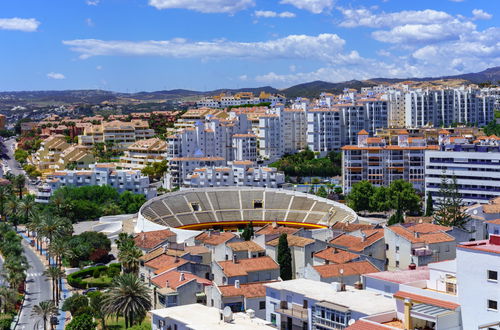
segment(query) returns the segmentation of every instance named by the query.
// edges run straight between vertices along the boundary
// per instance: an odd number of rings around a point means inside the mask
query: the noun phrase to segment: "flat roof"
[[[401,284],[408,283],[421,280],[429,280],[430,276],[429,268],[427,266],[423,266],[413,270],[407,270],[387,271],[364,274],[361,276],[372,278],[389,282]]]
[[[258,318],[250,318],[246,313],[233,313],[233,321],[229,323],[220,320],[221,310],[214,307],[210,307],[199,304],[188,304],[190,305],[185,305],[155,310],[151,311],[152,314],[164,318],[172,319],[185,324],[187,328],[204,330],[219,329],[240,329],[245,330],[264,329],[269,330],[274,328],[269,325],[270,323]]]
[[[331,284],[307,279],[297,279],[293,280],[265,284],[266,287],[272,288],[278,290],[284,290],[304,295],[304,296],[319,302],[323,301],[347,307],[351,310],[359,312],[367,315],[371,315],[390,311],[394,310],[394,301],[390,298],[386,297],[381,294],[371,291],[354,289],[352,286],[346,286],[346,291],[337,291],[335,287]]]

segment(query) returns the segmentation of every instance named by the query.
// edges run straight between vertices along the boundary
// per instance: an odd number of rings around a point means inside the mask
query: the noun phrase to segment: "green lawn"
[[[124,318],[120,317],[117,321],[115,317],[109,317],[106,321],[106,328],[109,330],[118,330],[125,329],[125,323]],[[136,325],[134,329],[146,330],[151,329],[151,321],[149,316],[146,316],[146,317],[140,325],[141,326],[140,328]],[[99,325],[99,329],[101,329],[100,324]]]
[[[112,280],[113,279],[107,276],[101,276],[98,278],[90,277],[82,279],[85,282],[89,282],[103,284],[110,284]]]

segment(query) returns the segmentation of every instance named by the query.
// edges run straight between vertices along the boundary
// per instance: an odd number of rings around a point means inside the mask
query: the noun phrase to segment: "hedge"
[[[121,264],[115,263],[108,266],[96,266],[87,268],[73,273],[67,276],[67,281],[72,287],[81,289],[85,289],[91,287],[95,287],[102,288],[109,287],[109,285],[104,283],[97,282],[91,281],[86,282],[82,279],[93,277],[94,271],[98,271],[101,275],[105,273],[110,269],[116,269],[121,270]]]

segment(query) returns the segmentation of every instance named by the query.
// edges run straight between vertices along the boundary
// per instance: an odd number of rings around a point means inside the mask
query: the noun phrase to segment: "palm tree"
[[[69,252],[68,244],[66,239],[62,238],[57,238],[52,241],[49,246],[49,253],[52,255],[57,266],[60,268],[62,267],[62,261],[63,257],[67,256]]]
[[[53,300],[57,306],[59,301],[60,293],[60,283],[61,279],[65,276],[65,272],[61,269],[55,266],[52,266],[47,269],[43,273],[46,277],[52,281],[52,292]]]
[[[37,250],[41,249],[41,241],[42,237],[41,233],[44,220],[44,216],[42,213],[38,212],[34,212],[30,219],[29,223],[27,224],[28,234],[29,236],[29,231],[32,231],[35,239],[36,244],[36,248]]]
[[[54,216],[44,216],[42,224],[41,222],[40,234],[47,239],[49,243],[58,238],[67,236],[71,234],[73,229],[71,223],[68,219],[60,217]],[[48,253],[49,262],[50,260],[50,253]]]
[[[50,318],[53,315],[58,313],[58,309],[55,305],[53,301],[47,300],[48,301],[43,301],[41,302],[37,305],[33,306],[33,309],[32,316],[36,316],[42,319],[43,323],[43,330],[47,330],[47,322]]]
[[[4,287],[0,287],[1,312],[3,314],[15,310],[15,306],[19,299],[19,295],[17,291],[16,290]]]
[[[18,210],[20,217],[22,217],[24,221],[24,225],[28,223],[29,219],[33,214],[35,212],[36,204],[34,195],[27,195],[26,197],[21,200],[18,206]]]
[[[105,330],[106,328],[106,324],[105,322],[107,315],[106,311],[103,306],[104,295],[101,291],[96,291],[89,294],[89,306],[91,310],[93,315],[96,319],[100,319],[101,323],[101,330]]]
[[[19,204],[19,200],[14,196],[13,197],[7,200],[5,207],[5,212],[7,216],[11,221],[13,226],[14,226],[16,231],[17,231],[18,217]]]
[[[125,327],[128,328],[133,325],[136,321],[144,318],[147,311],[151,309],[151,290],[138,277],[133,274],[122,274],[113,279],[112,285],[103,302],[104,309],[109,314],[113,314],[117,316],[122,315],[125,319]]]
[[[142,255],[142,251],[134,245],[129,245],[131,246],[126,246],[121,249],[118,254],[118,259],[122,264],[125,273],[133,273],[137,275],[139,270],[140,261],[139,259]]]
[[[18,191],[19,196],[19,200],[23,198],[23,191],[25,187],[26,179],[26,178],[23,174],[19,174],[14,178],[14,182],[13,183],[15,187]]]
[[[133,242],[133,236],[125,232],[120,232],[122,233],[119,233],[118,237],[115,241],[116,244],[118,249],[121,250],[123,246],[124,246],[131,243],[132,240]]]
[[[5,214],[5,205],[7,198],[11,195],[10,190],[8,187],[4,186],[0,186],[0,219],[4,219],[3,218]]]

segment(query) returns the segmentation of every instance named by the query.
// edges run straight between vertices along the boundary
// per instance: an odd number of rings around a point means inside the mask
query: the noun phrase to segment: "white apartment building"
[[[495,136],[485,137],[480,137],[472,142],[471,139],[460,137],[450,137],[449,131],[441,130],[439,136],[439,150],[426,150],[425,157],[425,187],[426,195],[429,191],[435,200],[439,200],[439,192],[443,176],[450,182],[454,176],[457,182],[458,190],[465,204],[485,203],[494,198],[500,196],[500,138]]]
[[[143,120],[132,120],[129,122],[116,121],[104,122],[97,125],[92,125],[85,128],[83,135],[78,135],[78,144],[91,147],[96,143],[111,143],[114,150],[124,151],[131,145],[138,140],[148,139],[154,136],[154,130],[149,128],[148,122]]]
[[[261,92],[259,96],[255,96],[252,92],[241,92],[234,95],[222,93],[220,95],[205,97],[198,101],[197,102],[197,107],[220,108],[226,108],[230,106],[251,105],[255,105],[261,103],[268,102],[273,104],[280,103],[285,103],[287,99],[283,96],[278,94],[274,95],[265,92]]]
[[[463,87],[459,88],[435,89],[423,89],[411,90],[405,94],[405,123],[406,127],[420,127],[428,125],[437,126],[450,126],[454,123],[471,123],[482,126],[493,120],[494,115],[495,97],[493,96],[481,94],[479,90]]]
[[[466,242],[462,243],[457,246],[457,268],[458,296],[462,311],[462,321],[463,329],[500,329],[500,285],[499,281],[500,267],[500,235],[491,235],[489,239],[480,241]]]
[[[257,161],[257,136],[251,132],[246,134],[234,134],[232,137],[232,141],[233,155],[232,159],[236,161],[243,161],[247,160],[253,162]]]
[[[220,167],[225,165],[226,163],[225,159],[221,157],[203,157],[200,155],[196,155],[193,157],[175,157],[169,159],[169,171],[165,173],[163,183],[163,187],[166,189],[172,189],[176,187],[184,186],[184,181],[195,169],[199,168]]]
[[[55,172],[47,176],[45,183],[39,189],[36,196],[36,201],[42,203],[47,203],[53,192],[62,187],[68,186],[72,186],[76,187],[98,185],[100,186],[105,185],[111,186],[121,193],[127,191],[137,194],[144,194],[148,200],[156,196],[156,189],[150,186],[149,177],[145,176],[138,170],[117,170],[114,164],[96,164],[91,166],[91,170],[79,171],[81,170],[67,170]]]
[[[216,166],[196,168],[183,179],[183,185],[192,188],[213,187],[236,186],[251,186],[258,187],[279,188],[285,183],[285,176],[283,172],[279,172],[276,168],[262,167],[255,167],[252,161],[234,161],[226,166]]]
[[[377,137],[369,137],[367,131],[363,130],[358,133],[358,141],[357,145],[350,145],[342,147],[343,159],[343,188],[345,194],[349,193],[354,184],[361,181],[366,180],[377,186],[387,186],[394,181],[401,179],[411,182],[416,190],[424,191],[424,185],[425,153],[430,150],[437,149],[437,146],[427,146],[424,138],[409,138],[407,130],[402,130],[398,132],[398,145],[387,145],[385,139]]]
[[[159,138],[150,138],[152,139],[139,140],[128,147],[123,156],[120,157],[120,166],[125,169],[142,169],[148,165],[165,160],[167,153],[167,143]]]

